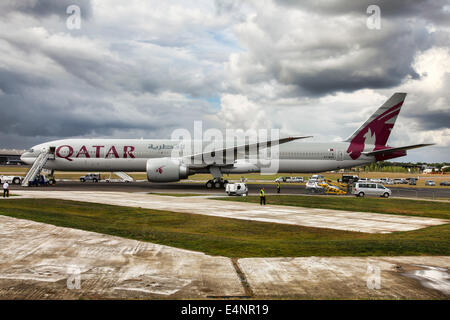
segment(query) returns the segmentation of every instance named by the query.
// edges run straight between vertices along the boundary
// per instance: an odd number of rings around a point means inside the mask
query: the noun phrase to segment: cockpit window
[[[34,153],[34,149],[30,149],[26,151],[28,152],[26,153]]]

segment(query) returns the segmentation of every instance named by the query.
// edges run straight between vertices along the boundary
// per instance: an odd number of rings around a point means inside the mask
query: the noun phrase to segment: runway
[[[13,192],[21,196],[31,198],[49,198],[79,201],[162,210],[205,215],[228,218],[265,222],[295,225],[310,227],[370,233],[389,233],[399,231],[409,231],[442,224],[449,223],[450,221],[442,219],[406,216],[374,213],[324,209],[305,208],[289,206],[271,205],[263,206],[253,203],[239,203],[208,199],[201,197],[176,197],[153,195],[145,193],[106,192],[102,191],[39,191],[18,190]]]
[[[261,258],[232,259],[223,257],[211,256],[196,252],[90,232],[60,227],[0,215],[0,299],[196,299],[232,298],[257,299],[271,298],[276,299],[448,299],[450,295],[450,286],[448,271],[450,260],[449,256],[389,257],[333,257]]]
[[[191,193],[214,194],[223,195],[225,191],[216,189],[206,189],[204,183],[191,182],[173,183],[152,183],[144,181],[142,182],[122,183],[118,182],[110,183],[82,183],[78,181],[63,181],[49,187],[33,187],[25,189],[16,185],[11,185],[11,190],[42,190],[75,191],[111,191],[134,192],[146,192],[163,193],[168,192]],[[421,198],[430,199],[445,199],[450,200],[450,188],[420,188],[392,187],[393,197]],[[258,195],[260,188],[264,187],[267,194],[276,194],[276,185],[272,183],[248,183],[249,195]],[[286,183],[282,185],[281,194],[309,194],[304,185],[300,184],[290,184]]]

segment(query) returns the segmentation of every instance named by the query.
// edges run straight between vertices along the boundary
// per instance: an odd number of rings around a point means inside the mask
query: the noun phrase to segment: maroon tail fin
[[[400,112],[401,108],[406,96],[406,93],[395,93],[357,130],[347,139],[345,141],[351,143],[347,151],[352,159],[357,159],[365,149],[365,145],[374,145],[376,149],[385,146],[390,135],[391,131]]]

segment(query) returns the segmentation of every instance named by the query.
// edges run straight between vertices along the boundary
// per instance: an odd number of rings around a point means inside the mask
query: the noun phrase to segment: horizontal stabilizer
[[[401,147],[391,148],[379,150],[368,152],[363,152],[361,153],[367,156],[373,156],[387,154],[399,151],[404,151],[417,148],[433,145],[435,144],[417,144],[415,145],[405,146]]]

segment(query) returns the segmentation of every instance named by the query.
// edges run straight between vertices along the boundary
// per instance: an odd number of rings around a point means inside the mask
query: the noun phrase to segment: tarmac
[[[99,203],[111,205],[126,206],[206,215],[220,217],[303,226],[369,233],[389,233],[399,231],[409,231],[427,227],[449,223],[450,221],[442,219],[384,214],[338,210],[306,208],[299,207],[270,205],[263,206],[253,203],[240,203],[208,199],[204,197],[179,197],[152,195],[145,193],[135,193],[92,191],[37,191],[13,190],[16,195],[29,198],[50,198]]]
[[[450,257],[427,256],[409,257],[323,257],[277,258],[249,258],[233,260],[229,258],[216,256],[91,232],[54,226],[0,215],[0,299],[215,299],[262,299],[266,298],[281,299],[450,299],[450,285],[448,269],[450,265]]]
[[[101,183],[82,183],[78,181],[69,180],[67,181],[59,181],[54,185],[50,187],[37,187],[29,188],[29,190],[81,191],[89,191],[94,192],[98,191],[131,192],[142,192],[165,193],[175,192],[182,193],[188,193],[215,194],[224,195],[224,190],[212,189],[207,189],[204,182],[191,180],[174,183],[152,183],[145,181],[141,181],[126,183],[123,182]],[[444,188],[434,188],[430,187],[424,188],[412,188],[395,186],[391,188],[392,192],[392,197],[401,198],[429,199],[450,200],[450,187]],[[304,184],[290,183],[283,183],[280,191],[283,195],[287,194],[292,195],[312,195],[306,188]],[[264,187],[267,195],[277,194],[276,184],[265,181],[259,183],[248,183],[249,195],[258,195],[260,188]],[[23,190],[22,186],[16,185],[10,185],[11,190]]]

